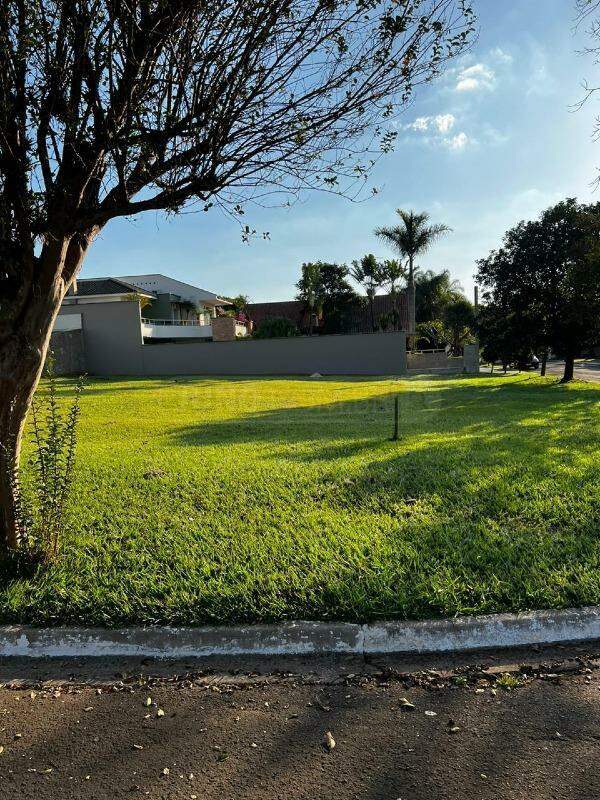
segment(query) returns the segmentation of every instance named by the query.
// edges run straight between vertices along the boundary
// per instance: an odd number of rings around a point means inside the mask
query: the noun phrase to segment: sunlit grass
[[[399,381],[355,379],[188,379],[91,381],[83,399],[77,476],[70,531],[64,538],[61,560],[32,577],[5,578],[0,585],[0,614],[4,622],[116,624],[161,622],[192,624],[308,618],[356,620],[401,617],[421,617],[600,603],[600,386],[588,384],[558,385],[555,379],[520,376]],[[393,398],[401,393],[401,440],[391,443]]]

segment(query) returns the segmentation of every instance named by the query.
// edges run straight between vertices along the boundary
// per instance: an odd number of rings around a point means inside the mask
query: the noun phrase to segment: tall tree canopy
[[[428,212],[418,212],[396,209],[399,220],[398,225],[379,227],[375,229],[375,234],[400,255],[406,258],[408,263],[407,289],[408,303],[409,331],[414,332],[417,320],[416,313],[415,258],[426,252],[439,237],[450,230],[445,224],[431,224]],[[414,346],[414,338],[409,336],[409,345],[412,350]]]
[[[245,201],[269,194],[285,198],[309,187],[351,193],[365,178],[376,143],[383,151],[390,149],[394,137],[381,123],[410,102],[416,87],[435,78],[447,61],[463,51],[474,28],[469,0],[130,0],[4,0],[0,8],[0,443],[0,547],[18,545],[11,471],[17,462],[24,419],[42,367],[55,315],[93,240],[111,219],[149,210],[177,211],[193,202],[206,210],[214,204],[241,215]]]
[[[348,281],[349,271],[347,265],[319,261],[302,264],[302,275],[296,286],[298,290],[297,299],[303,303],[305,308],[310,314],[323,315],[324,320],[322,330],[326,333],[338,333],[342,332],[346,318],[353,306],[358,302],[359,298]],[[312,334],[312,320],[309,327]]]
[[[323,306],[325,299],[325,289],[322,278],[321,262],[310,262],[302,264],[301,273],[301,277],[296,286],[298,290],[297,300],[303,303],[305,311],[309,314],[309,335],[312,335],[314,326],[315,318],[319,318],[323,311]]]
[[[399,223],[393,226],[378,227],[375,231],[376,235],[400,255],[408,258],[408,281],[410,286],[414,281],[414,259],[419,255],[427,251],[440,236],[450,231],[449,227],[443,224],[430,224],[430,215],[426,212],[418,213],[397,208],[396,212],[399,218]]]
[[[517,336],[529,347],[550,348],[565,360],[564,382],[573,379],[574,359],[588,347],[600,343],[600,204],[582,205],[574,199],[568,199],[546,210],[538,220],[521,223],[506,233],[501,248],[478,262],[477,282],[484,287],[483,301],[497,310],[487,317],[510,319],[515,329],[512,335],[504,330],[503,339],[514,342]]]
[[[368,299],[370,311],[372,329],[374,333],[377,328],[374,312],[374,299],[378,290],[382,285],[384,281],[384,277],[382,267],[373,254],[367,254],[359,261],[354,259],[350,272],[351,277],[360,285],[364,288]]]
[[[458,281],[451,278],[450,273],[447,269],[437,273],[431,270],[417,272],[415,279],[416,291],[416,323],[427,323],[433,320],[441,320],[448,305],[465,297]]]
[[[455,299],[446,306],[443,313],[443,321],[449,333],[452,346],[454,353],[458,354],[462,345],[470,339],[475,326],[475,310],[473,304],[464,296]]]

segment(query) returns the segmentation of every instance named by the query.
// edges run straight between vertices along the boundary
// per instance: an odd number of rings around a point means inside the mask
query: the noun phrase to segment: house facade
[[[87,305],[123,302],[137,303],[140,311],[140,332],[143,342],[150,344],[183,340],[210,341],[215,337],[222,340],[224,328],[228,333],[231,327],[232,338],[246,334],[244,326],[239,324],[216,322],[220,313],[232,304],[216,294],[161,274],[135,275],[88,279],[81,279],[75,282],[65,298],[55,325],[55,331],[67,330],[66,326],[74,326],[72,306],[80,306],[83,315]]]
[[[229,302],[213,293],[195,286],[161,274],[144,274],[138,275],[118,276],[118,280],[134,285],[141,291],[151,293],[155,298],[151,303],[143,305],[142,316],[146,319],[165,322],[192,321],[198,322],[202,325],[211,325],[211,320],[217,316],[217,310],[229,306]]]

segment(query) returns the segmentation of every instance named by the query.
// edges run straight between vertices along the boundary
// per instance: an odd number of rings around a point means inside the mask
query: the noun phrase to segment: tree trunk
[[[399,330],[399,318],[398,297],[398,293],[394,285],[390,292],[392,296],[393,302],[394,327],[394,330]]]
[[[565,359],[565,366],[563,376],[560,383],[566,383],[571,381],[574,377],[574,363],[575,359],[573,355],[567,355]]]
[[[17,548],[19,544],[20,527],[17,511],[17,502],[15,480],[18,469],[24,425],[27,413],[45,361],[51,329],[50,325],[46,331],[40,331],[35,338],[10,337],[0,345],[0,552]]]
[[[370,294],[369,299],[370,307],[370,311],[372,326],[372,331],[374,332],[376,331],[376,327],[374,313],[374,303],[373,298]]]
[[[409,256],[409,272],[407,284],[408,325],[409,329],[409,335],[407,339],[409,350],[413,350],[415,345],[416,319],[416,290],[414,278],[414,257],[411,253]]]
[[[0,328],[0,553],[17,548],[20,534],[15,484],[26,417],[45,362],[51,334],[63,297],[82,264],[85,253],[96,231],[72,239],[56,237],[44,248],[37,262],[33,279],[22,287],[22,301],[13,309],[7,306],[13,313],[11,318],[5,319]]]
[[[540,374],[542,377],[547,375],[546,374],[547,368],[548,352],[545,348],[542,352],[541,369]]]

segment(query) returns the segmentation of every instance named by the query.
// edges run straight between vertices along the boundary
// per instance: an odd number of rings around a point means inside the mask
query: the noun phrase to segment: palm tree
[[[398,292],[397,285],[407,277],[407,271],[404,263],[398,260],[393,259],[391,260],[385,260],[380,266],[380,270],[382,285],[387,287],[392,298],[394,313],[394,328],[398,329],[399,322],[398,299]]]
[[[421,272],[417,271],[415,278],[416,294],[416,320],[420,323],[427,323],[433,320],[442,319],[446,307],[457,300],[464,298],[463,288],[458,281],[452,279],[449,270],[446,269],[437,274],[431,270]]]
[[[402,256],[408,258],[408,279],[409,285],[414,284],[414,260],[416,256],[421,254],[428,250],[436,239],[443,234],[452,231],[449,227],[443,224],[428,224],[431,216],[426,212],[418,213],[397,208],[396,212],[400,218],[400,224],[395,226],[381,227],[376,228],[375,234]]]
[[[415,257],[427,251],[438,237],[451,230],[448,226],[441,224],[429,224],[430,217],[427,212],[418,213],[397,208],[396,212],[400,218],[400,225],[376,228],[375,234],[394,249],[402,256],[408,258],[408,289],[409,311],[409,327],[413,334],[415,327],[415,300],[414,263]]]
[[[376,324],[374,314],[374,298],[378,289],[382,285],[383,279],[381,266],[377,261],[374,255],[368,254],[363,257],[360,262],[353,260],[350,274],[355,281],[364,287],[369,301],[372,326],[373,333],[376,331]]]

